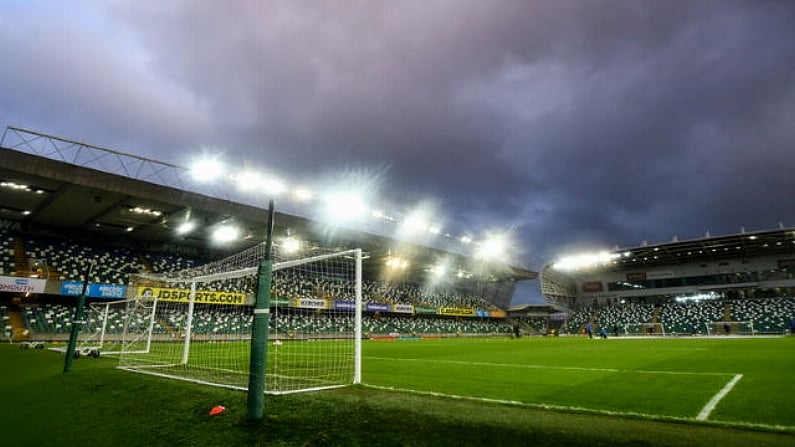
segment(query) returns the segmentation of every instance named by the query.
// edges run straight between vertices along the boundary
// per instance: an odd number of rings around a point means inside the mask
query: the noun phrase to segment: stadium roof
[[[742,231],[736,234],[719,236],[706,236],[702,238],[651,245],[646,245],[630,248],[613,250],[615,257],[611,262],[613,268],[623,269],[640,267],[645,268],[656,266],[696,262],[720,261],[726,259],[746,258],[773,255],[795,256],[795,227],[786,227],[782,226],[776,229],[751,232]]]
[[[149,247],[195,247],[200,253],[220,255],[236,252],[263,242],[267,209],[167,185],[150,177],[161,178],[170,176],[176,166],[42,134],[32,133],[46,149],[46,144],[61,144],[65,147],[52,149],[62,160],[9,148],[5,142],[0,149],[0,219],[19,222],[22,230],[33,228],[38,232],[46,228],[70,231],[70,237],[100,238],[131,244],[145,243]],[[472,266],[473,258],[462,255],[394,240],[373,234],[336,227],[331,230],[303,217],[277,212],[275,237],[291,232],[321,246],[345,248],[360,247],[377,262],[367,264],[380,267],[399,247],[400,255],[412,259],[412,269],[419,273],[439,259],[453,257],[455,266]],[[502,265],[478,272],[478,279],[495,281],[533,279],[537,273],[526,269]],[[213,248],[208,231],[224,223],[233,223],[242,229],[243,238],[235,245]],[[187,219],[201,222],[197,232],[179,236],[175,235],[176,227]],[[65,151],[72,151],[69,159],[63,159]],[[137,176],[130,176],[130,170],[136,170]],[[119,163],[119,158],[129,158],[123,163]]]

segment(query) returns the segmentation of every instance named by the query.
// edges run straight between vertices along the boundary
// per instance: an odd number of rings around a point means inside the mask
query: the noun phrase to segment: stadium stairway
[[[20,237],[16,237],[14,241],[14,258],[15,268],[17,276],[28,276],[30,269],[30,265],[25,246]]]
[[[23,317],[19,307],[15,305],[10,305],[7,311],[7,314],[9,318],[9,322],[12,328],[12,341],[24,341],[30,339],[29,332],[25,326]]]
[[[175,337],[179,335],[179,334],[176,328],[174,328],[172,324],[165,318],[159,317],[157,317],[157,323],[169,334],[173,337]]]
[[[731,321],[732,319],[732,304],[728,301],[724,303],[723,308],[723,321]]]
[[[662,306],[658,306],[660,307],[655,307],[651,318],[650,323],[655,323],[653,324],[659,323],[659,318],[661,314],[663,309]]]

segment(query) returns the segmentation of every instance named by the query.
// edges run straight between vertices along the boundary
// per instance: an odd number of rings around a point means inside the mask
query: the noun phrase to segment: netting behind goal
[[[644,336],[665,335],[665,331],[664,326],[660,323],[632,323],[626,324],[624,328],[626,335],[633,336]]]
[[[149,349],[154,324],[152,303],[148,303],[137,300],[114,300],[116,301],[98,302],[92,303],[87,306],[77,343],[77,352],[85,352],[89,350],[97,350],[103,355],[116,355],[131,349],[144,352]],[[137,340],[129,339],[126,344],[121,343],[125,329],[130,333],[138,334]]]
[[[705,323],[706,331],[706,335],[754,335],[755,333],[754,326],[752,321],[714,321]]]
[[[164,276],[142,276],[134,279],[139,295],[137,302],[153,307],[154,325],[149,348],[145,351],[128,348],[120,357],[119,367],[128,370],[230,388],[247,389],[249,377],[249,361],[258,265],[262,255],[260,246],[207,266]],[[267,393],[278,394],[349,385],[360,381],[361,289],[361,250],[350,250],[341,252],[320,254],[296,260],[278,261],[273,264],[267,367],[265,388]],[[124,342],[142,339],[140,328],[130,328],[124,335]]]

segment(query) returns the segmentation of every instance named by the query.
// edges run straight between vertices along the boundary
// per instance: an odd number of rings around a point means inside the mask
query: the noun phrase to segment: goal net
[[[706,335],[754,335],[755,333],[754,327],[752,321],[714,321],[705,323],[706,331]]]
[[[258,246],[223,260],[188,270],[162,275],[140,275],[132,281],[139,297],[135,299],[141,309],[151,308],[154,322],[148,350],[135,349],[146,339],[140,326],[127,325],[123,334],[124,351],[120,356],[119,367],[126,370],[236,389],[247,389],[255,298],[257,287],[257,267],[264,254],[264,246]],[[282,394],[343,386],[359,382],[361,373],[361,249],[317,254],[300,259],[278,260],[273,264],[265,389],[268,394]]]
[[[626,335],[633,336],[652,336],[656,335],[658,336],[662,335],[662,336],[666,335],[664,327],[661,323],[652,323],[648,322],[646,323],[630,323],[626,324],[624,328]]]
[[[78,338],[77,352],[81,353],[95,351],[104,355],[117,355],[130,349],[142,352],[148,351],[154,327],[154,303],[133,299],[91,303],[87,308]],[[128,340],[125,347],[121,340],[126,329],[129,334],[134,333],[138,335],[136,340]]]

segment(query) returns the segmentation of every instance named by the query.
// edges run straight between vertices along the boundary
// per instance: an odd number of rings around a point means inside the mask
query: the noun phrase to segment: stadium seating
[[[763,299],[733,300],[728,303],[731,307],[732,321],[752,321],[754,326],[754,330],[758,332],[780,333],[788,330],[790,322],[795,318],[795,297],[790,297],[779,299]]]
[[[705,324],[715,321],[724,321],[723,313],[724,307],[723,302],[719,301],[708,301],[696,302],[688,301],[690,302],[672,303],[667,303],[662,306],[662,311],[660,317],[660,322],[663,323],[666,333],[676,334],[706,333]]]
[[[14,256],[15,252],[14,247],[14,236],[4,231],[0,233],[0,275],[10,275],[14,272],[15,266],[15,261]]]

